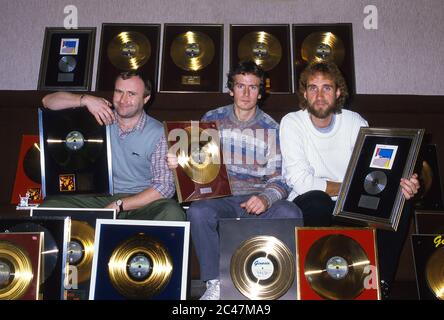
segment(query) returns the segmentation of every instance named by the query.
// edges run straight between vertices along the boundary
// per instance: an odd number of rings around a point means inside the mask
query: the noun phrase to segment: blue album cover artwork
[[[134,225],[102,224],[101,226],[99,247],[97,261],[95,288],[91,288],[94,292],[94,300],[125,300],[130,299],[118,291],[114,286],[109,275],[108,264],[114,250],[127,240],[141,234],[147,236],[160,244],[168,253],[172,261],[172,272],[167,284],[158,292],[150,296],[137,298],[138,299],[163,300],[181,300],[182,280],[184,275],[182,269],[183,261],[189,257],[184,257],[185,231],[184,226]]]

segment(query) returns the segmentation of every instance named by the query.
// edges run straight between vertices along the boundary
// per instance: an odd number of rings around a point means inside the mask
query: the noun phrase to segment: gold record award
[[[426,267],[426,278],[428,286],[436,297],[441,300],[444,300],[444,246],[434,251],[430,257],[427,262]]]
[[[256,236],[243,242],[237,249],[231,258],[230,269],[231,278],[235,287],[247,298],[256,300],[277,299],[284,295],[292,285],[295,275],[295,259],[289,248],[281,241],[275,237],[271,236]]]
[[[241,61],[252,60],[266,71],[270,70],[277,66],[281,60],[282,56],[282,48],[278,39],[272,34],[262,31],[248,33],[240,40],[238,48],[238,56]]]
[[[26,251],[15,244],[8,241],[0,241],[0,300],[6,299],[11,300],[20,299],[27,291],[34,277],[31,259]]]
[[[195,31],[188,31],[177,36],[173,41],[170,50],[171,57],[175,64],[180,68],[187,71],[197,71],[206,67],[213,59],[215,52],[214,44],[211,38],[203,32]]]
[[[89,280],[91,275],[92,261],[93,257],[94,241],[94,230],[87,222],[83,221],[72,220],[71,231],[71,240],[68,244],[68,263],[77,267],[78,273],[78,282],[83,282]]]
[[[112,253],[108,265],[109,276],[112,284],[117,291],[124,296],[130,299],[147,299],[162,291],[168,283],[171,277],[173,270],[173,266],[172,259],[166,248],[158,241],[142,233],[136,235],[120,244]]]
[[[341,66],[344,60],[345,52],[343,41],[337,36],[331,32],[314,32],[307,36],[302,43],[301,52],[302,59],[310,63],[315,62],[330,61],[335,63],[336,65]]]
[[[305,258],[304,273],[308,283],[315,292],[325,299],[355,299],[364,289],[364,280],[367,275],[364,271],[365,267],[371,264],[364,250],[357,241],[347,236],[337,234],[325,236],[317,240],[310,248]]]
[[[110,61],[118,70],[127,71],[136,70],[143,66],[149,59],[151,55],[151,45],[146,36],[139,32],[133,31],[121,32],[114,37],[109,44],[107,52]]]

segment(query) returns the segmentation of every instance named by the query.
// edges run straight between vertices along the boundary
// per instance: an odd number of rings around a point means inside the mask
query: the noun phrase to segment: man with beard
[[[358,113],[342,109],[348,94],[346,83],[340,71],[334,63],[324,62],[310,64],[302,73],[299,82],[299,96],[300,106],[302,110],[290,113],[283,117],[280,124],[280,138],[283,163],[282,172],[288,186],[292,189],[289,196],[288,200],[292,201],[303,211],[304,226],[331,226],[335,202],[347,169],[348,163],[353,151],[360,128],[369,125]],[[401,221],[397,232],[377,230],[380,262],[380,274],[385,286],[394,278],[398,259],[407,230],[409,219],[405,218]],[[418,191],[419,183],[417,174],[413,174],[410,179],[401,179],[400,184],[402,192],[407,200],[412,198]],[[403,216],[408,217],[411,210],[407,203]]]

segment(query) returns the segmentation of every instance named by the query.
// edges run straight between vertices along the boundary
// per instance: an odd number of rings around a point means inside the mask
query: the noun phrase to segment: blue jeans
[[[266,218],[277,219],[302,218],[302,212],[294,203],[284,200],[280,200],[276,202],[266,211],[259,215],[249,214],[239,205],[247,200],[253,195],[244,195],[242,196],[234,196],[216,199],[202,200],[193,202],[187,212],[187,218],[191,223],[191,236],[196,253],[200,266],[200,273],[201,279],[205,281],[219,278],[219,242],[218,225],[219,219],[230,218],[248,218],[255,219]]]

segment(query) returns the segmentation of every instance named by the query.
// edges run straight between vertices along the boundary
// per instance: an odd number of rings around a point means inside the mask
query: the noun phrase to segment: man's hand
[[[420,184],[418,179],[418,175],[415,173],[409,178],[411,179],[407,179],[401,178],[400,184],[402,193],[403,193],[404,197],[408,200],[414,197],[415,194],[417,194],[419,187],[420,189]]]
[[[103,98],[89,95],[82,95],[81,98],[80,104],[86,107],[100,125],[108,125],[113,123],[116,119],[113,110],[111,109],[112,105],[109,101]]]
[[[108,204],[105,208],[106,209],[114,209],[116,210],[116,214],[117,216],[120,212],[120,208],[116,203],[116,201],[112,201],[112,202]]]
[[[253,195],[255,196],[250,197],[247,201],[240,204],[241,207],[245,209],[247,213],[252,214],[259,215],[266,211],[268,209],[268,205],[267,201],[263,197]]]
[[[167,164],[169,169],[172,170],[177,168],[178,166],[178,158],[175,154],[169,153],[167,155]]]

